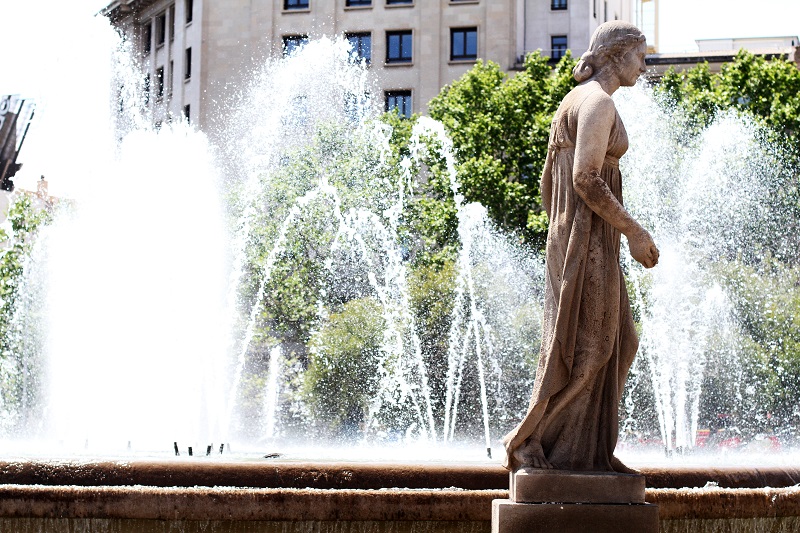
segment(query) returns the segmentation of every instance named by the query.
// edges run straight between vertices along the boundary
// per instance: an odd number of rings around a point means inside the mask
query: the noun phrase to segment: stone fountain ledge
[[[127,486],[107,487],[4,485],[0,487],[0,518],[46,518],[243,521],[340,521],[351,522],[374,521],[429,521],[490,522],[492,500],[508,498],[505,490],[411,489],[275,489],[220,487],[159,487]],[[800,517],[800,487],[784,488],[738,489],[723,488],[647,489],[646,502],[658,504],[660,520],[716,520]]]
[[[299,531],[313,523],[313,531],[411,531],[489,531],[492,500],[508,498],[508,473],[497,465],[453,465],[233,462],[200,459],[164,461],[0,461],[0,531],[4,524],[15,531],[72,531],[81,524],[111,521],[118,524],[107,531],[145,531],[142,524],[179,524],[179,530],[193,531],[187,524],[215,523],[221,528],[207,531],[273,531],[266,528],[295,523]],[[749,531],[763,529],[776,532],[800,531],[800,468],[726,468],[641,469],[647,478],[646,501],[658,504],[662,531],[720,531]]]

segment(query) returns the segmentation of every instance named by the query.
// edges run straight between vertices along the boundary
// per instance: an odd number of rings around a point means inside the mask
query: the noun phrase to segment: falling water
[[[731,287],[730,265],[759,262],[772,251],[783,256],[797,244],[797,237],[786,230],[792,226],[774,196],[781,163],[770,146],[761,141],[756,127],[746,119],[730,114],[721,116],[695,139],[687,133],[678,113],[668,113],[654,100],[651,90],[641,85],[630,91],[621,91],[615,100],[629,133],[630,150],[622,162],[627,208],[653,235],[662,255],[658,266],[646,272],[624,253],[633,302],[642,329],[640,351],[626,401],[630,425],[644,427],[641,420],[644,407],[635,403],[636,386],[651,387],[663,446],[669,453],[695,448],[698,425],[714,427],[722,416],[735,426],[749,423],[728,409],[739,409],[747,401],[740,396],[739,401],[732,397],[756,382],[756,377],[741,370],[747,349],[742,343],[742,325],[727,287]],[[719,374],[719,365],[730,373],[727,399],[710,397],[703,388],[710,376]],[[714,411],[700,420],[703,401]]]
[[[136,76],[124,85],[123,115],[114,114],[117,139],[101,157],[83,156],[89,184],[41,235],[27,273],[27,310],[37,318],[49,362],[42,371],[48,384],[28,415],[27,433],[67,449],[117,450],[130,441],[136,451],[169,449],[173,441],[197,447],[233,439],[284,442],[298,435],[323,435],[333,414],[315,412],[307,388],[307,375],[335,349],[319,339],[352,302],[362,302],[379,328],[368,374],[336,385],[341,391],[368,396],[363,419],[344,414],[359,439],[382,445],[395,440],[406,446],[481,442],[488,450],[525,413],[540,343],[542,261],[491,225],[483,206],[466,203],[459,190],[451,145],[438,122],[420,118],[412,137],[410,154],[395,161],[389,144],[391,129],[377,120],[380,109],[369,70],[351,61],[344,41],[313,41],[295,57],[270,61],[238,95],[224,142],[219,147],[183,123],[152,131],[138,103]],[[740,355],[742,337],[724,269],[727,261],[757,253],[758,237],[742,229],[764,224],[788,244],[773,253],[785,255],[794,242],[779,215],[769,221],[769,185],[756,178],[769,174],[776,157],[756,140],[753,126],[733,116],[723,117],[691,143],[677,131],[675,118],[655,104],[648,90],[639,87],[616,97],[632,146],[622,162],[629,210],[652,232],[662,252],[660,267],[647,272],[629,261],[625,264],[636,315],[642,328],[640,352],[626,399],[630,421],[647,408],[635,400],[650,395],[655,420],[629,422],[628,427],[657,426],[666,450],[692,448],[703,411],[705,375],[720,362],[737,371],[736,394],[746,397],[751,389]],[[454,275],[454,297],[443,361],[435,361],[422,348],[411,303],[408,251],[403,240],[403,214],[431,161],[443,162],[458,215],[459,252]],[[310,331],[297,332],[295,318],[272,315],[283,283],[291,282],[294,267],[310,271],[302,292]],[[48,303],[39,315],[34,304],[40,298]],[[374,383],[374,390],[358,390],[362,383]],[[433,376],[435,366],[444,369],[442,379]]]

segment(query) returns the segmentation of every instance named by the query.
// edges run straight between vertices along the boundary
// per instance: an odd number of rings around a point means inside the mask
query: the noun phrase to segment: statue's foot
[[[556,467],[547,460],[543,451],[541,445],[528,444],[527,446],[521,447],[515,450],[512,454],[514,462],[518,465],[518,468],[524,468],[524,467],[540,469],[553,469]]]
[[[535,456],[528,459],[530,462],[529,466],[533,468],[542,469],[553,469],[556,467],[543,456],[539,457]]]
[[[613,454],[611,460],[611,465],[615,472],[619,473],[632,474],[639,474],[640,472],[631,468],[627,466],[623,463]]]

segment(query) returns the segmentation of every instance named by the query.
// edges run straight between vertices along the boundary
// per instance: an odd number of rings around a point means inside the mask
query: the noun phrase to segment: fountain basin
[[[0,530],[27,531],[269,531],[361,531],[452,531],[475,532],[490,530],[491,500],[508,497],[508,473],[497,465],[264,462],[230,462],[197,458],[191,460],[71,461],[0,461]],[[662,531],[800,531],[800,467],[744,468],[681,468],[640,468],[647,478],[647,502],[658,504]]]

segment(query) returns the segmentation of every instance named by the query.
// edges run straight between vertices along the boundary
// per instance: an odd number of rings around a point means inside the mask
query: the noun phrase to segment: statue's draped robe
[[[549,143],[549,172],[545,171],[543,179],[551,179],[550,220],[546,250],[546,273],[542,345],[533,394],[526,418],[504,438],[508,454],[506,466],[512,470],[525,465],[526,447],[533,441],[540,441],[546,459],[556,468],[570,470],[613,471],[612,458],[618,435],[618,405],[638,344],[625,283],[619,261],[620,233],[586,205],[573,186],[573,162],[580,106],[586,101],[586,92],[573,91],[564,99],[553,120]],[[610,134],[601,177],[622,204],[622,184],[618,163],[628,146],[627,135],[618,113]]]

